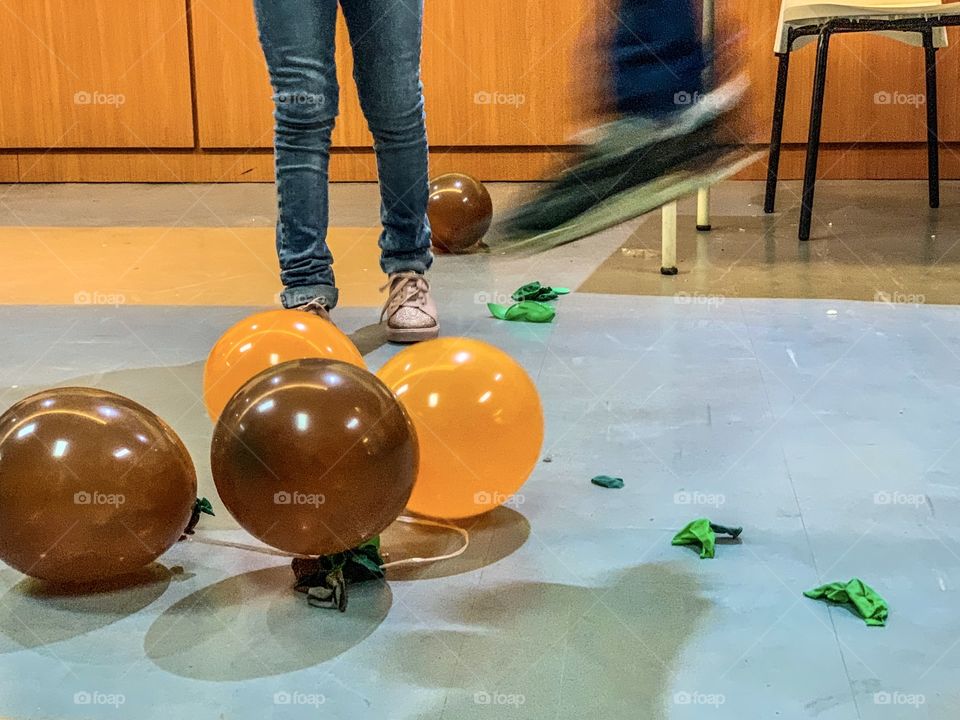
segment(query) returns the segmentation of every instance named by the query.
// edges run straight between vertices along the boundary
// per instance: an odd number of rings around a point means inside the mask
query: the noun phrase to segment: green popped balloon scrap
[[[488,303],[488,308],[492,315],[498,319],[509,321],[541,323],[550,323],[557,313],[553,307],[537,301],[523,301],[510,306]]]
[[[673,538],[672,544],[676,546],[683,545],[697,545],[701,546],[700,559],[715,558],[715,552],[716,534],[718,533],[737,538],[742,532],[742,527],[729,527],[711,523],[707,518],[701,518],[690,522]]]
[[[875,590],[858,578],[854,578],[847,582],[834,582],[804,592],[805,596],[812,599],[823,600],[833,603],[850,605],[865,622],[869,626],[884,626],[889,613],[889,607],[887,603]]]

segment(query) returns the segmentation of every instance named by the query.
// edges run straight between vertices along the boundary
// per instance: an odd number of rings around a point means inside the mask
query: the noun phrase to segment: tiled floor
[[[0,717],[20,718],[510,718],[929,718],[953,720],[960,704],[960,391],[960,309],[946,305],[818,299],[744,299],[717,293],[710,302],[602,291],[599,266],[635,232],[653,233],[660,222],[652,217],[532,260],[480,255],[439,258],[433,275],[448,335],[471,335],[505,348],[537,379],[548,425],[543,457],[517,503],[471,523],[471,550],[450,563],[392,573],[389,583],[356,587],[346,615],[311,608],[289,588],[292,576],[283,559],[214,543],[251,541],[224,512],[206,520],[194,540],[177,545],[133,582],[90,598],[56,594],[10,569],[0,569]],[[89,384],[126,394],[167,418],[189,446],[200,472],[201,494],[216,498],[206,460],[211,427],[198,400],[203,359],[220,333],[254,306],[8,305],[0,307],[0,404],[6,406],[36,389],[58,384]],[[592,290],[563,297],[551,325],[508,324],[489,318],[484,303],[532,279],[577,288],[590,278]],[[870,629],[850,613],[802,598],[808,587],[855,576],[872,584],[892,605],[889,626]],[[713,561],[669,544],[673,532],[698,515],[745,527],[741,543],[720,545]],[[372,327],[378,311],[360,303],[336,310],[338,324],[357,338],[374,370],[395,352]],[[457,545],[451,533],[397,525],[384,535],[392,559],[447,551]],[[744,200],[758,194],[755,184],[729,185],[719,191],[719,231],[755,214]],[[852,244],[861,232],[837,227],[860,210],[832,206],[828,183],[821,200],[836,233]],[[624,477],[623,490],[604,490],[588,482],[596,473]],[[861,185],[864,197],[892,192],[886,185]],[[68,208],[56,226],[83,226]],[[882,244],[862,272],[885,262]],[[693,260],[681,252],[681,282]],[[888,224],[901,210],[885,201]],[[357,209],[349,224],[365,223]],[[21,211],[32,202],[18,194]]]

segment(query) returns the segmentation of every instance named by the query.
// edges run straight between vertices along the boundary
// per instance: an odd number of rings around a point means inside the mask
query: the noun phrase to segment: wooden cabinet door
[[[265,62],[258,38],[252,0],[193,0],[193,27],[196,62],[196,84],[200,146],[208,148],[269,148],[273,142],[273,111],[272,92]],[[367,147],[372,143],[359,106],[352,74],[352,58],[342,13],[338,17],[336,63],[341,92],[339,115],[333,136],[334,146]]]
[[[850,34],[831,37],[821,143],[923,142],[926,138],[924,54],[922,49],[874,34]],[[722,50],[724,67],[730,72],[737,66],[749,74],[751,81],[750,99],[743,113],[745,139],[762,144],[769,141],[778,60],[772,52],[779,9],[779,0],[759,0],[751,3],[717,2],[717,37],[730,43]],[[815,41],[791,54],[783,140],[787,143],[806,143],[816,51]],[[952,110],[956,106],[959,53],[953,48],[938,51],[941,135],[945,140],[956,139],[960,128]],[[951,43],[960,41],[959,33],[951,31]]]
[[[271,92],[266,67],[257,36],[252,0],[195,0],[192,4],[192,29],[194,42],[198,137],[200,146],[206,148],[251,148],[272,146],[272,109]]]
[[[463,0],[427,0],[425,14],[423,72],[431,144],[443,146],[470,145],[565,145],[576,128],[578,117],[577,107],[584,94],[603,81],[593,71],[598,50],[594,45],[595,29],[604,19],[598,16],[596,0],[556,0],[549,2],[510,0],[485,0],[476,3]]]
[[[548,4],[510,0],[486,0],[481,3],[458,0],[426,0],[423,69],[430,143],[439,146],[564,144],[575,127],[576,86],[597,82],[592,74],[571,78],[573,71],[586,65],[576,54],[595,23],[594,1],[568,0]],[[249,0],[193,0],[193,18],[200,145],[205,148],[270,147],[272,140],[272,106],[266,69],[257,36],[252,4]],[[371,141],[358,101],[352,75],[352,57],[342,14],[338,19],[336,56],[341,89],[340,112],[333,138],[335,146],[370,147]]]
[[[6,0],[0,3],[0,55],[4,63],[0,78],[0,146],[8,148],[137,148],[192,147],[194,143],[186,7],[184,0]]]

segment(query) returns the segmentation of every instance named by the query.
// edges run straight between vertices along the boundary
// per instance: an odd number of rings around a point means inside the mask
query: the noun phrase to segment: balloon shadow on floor
[[[385,582],[368,582],[350,587],[349,605],[345,613],[310,606],[304,595],[292,590],[294,576],[288,564],[236,575],[193,593],[164,611],[148,630],[144,642],[145,653],[156,666],[177,676],[208,681],[237,681],[278,675],[311,667],[333,658],[355,646],[372,633],[384,620],[392,604],[392,593]]]
[[[0,599],[0,653],[36,648],[64,641],[102,628],[139,612],[163,595],[176,573],[156,562],[137,571],[103,581],[81,585],[63,586],[27,577],[17,582]]]
[[[470,542],[466,551],[458,557],[426,564],[395,567],[387,569],[387,579],[399,581],[441,578],[470,572],[492,564],[509,556],[522,546],[530,536],[530,524],[523,515],[510,508],[501,506],[478,517],[449,522],[469,532]],[[461,536],[453,531],[435,527],[396,522],[381,534],[381,544],[389,562],[414,557],[433,557],[454,552],[463,542]]]
[[[514,712],[514,717],[582,718],[586,717],[664,719],[669,716],[672,679],[684,651],[709,618],[714,603],[704,596],[698,576],[677,563],[640,565],[615,574],[599,587],[521,580],[499,583],[448,597],[427,628],[396,634],[379,651],[387,679],[430,689],[445,688],[444,715],[463,720],[490,718],[491,705],[505,705],[501,713]]]

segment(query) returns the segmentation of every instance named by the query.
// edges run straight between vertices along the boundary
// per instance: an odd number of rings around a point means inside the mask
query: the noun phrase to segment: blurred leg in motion
[[[566,223],[606,199],[675,172],[713,167],[731,153],[729,140],[720,133],[743,94],[745,82],[739,78],[713,91],[703,86],[707,62],[700,33],[700,23],[691,0],[620,0],[609,48],[612,96],[609,104],[619,118],[596,130],[597,140],[583,149],[578,159],[532,201],[517,209],[506,221],[507,234],[525,234],[546,231]]]

